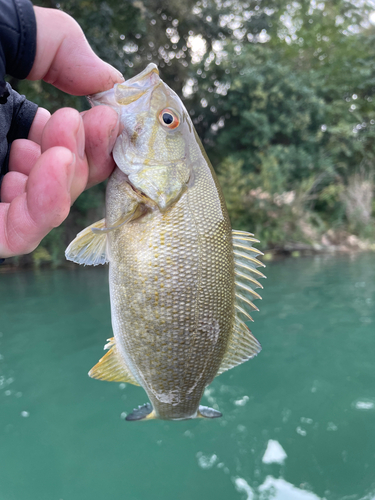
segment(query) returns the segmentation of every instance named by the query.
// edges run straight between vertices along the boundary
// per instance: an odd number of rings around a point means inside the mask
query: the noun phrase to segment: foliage
[[[349,226],[354,232],[361,233],[371,224],[371,219],[373,196],[374,190],[373,175],[368,173],[363,167],[362,169],[350,176],[346,187],[342,194],[342,198],[346,211]]]
[[[229,0],[222,2],[211,0],[129,0],[125,2],[93,0],[39,0],[38,5],[61,8],[71,14],[82,26],[91,45],[99,56],[122,71],[126,78],[134,75],[151,61],[158,64],[164,81],[182,95],[207,152],[219,174],[234,226],[253,231],[261,237],[265,246],[280,247],[292,241],[316,241],[329,228],[344,228],[357,234],[363,230],[348,206],[348,199],[357,200],[364,194],[364,184],[356,184],[356,195],[348,194],[361,165],[366,165],[368,175],[372,178],[375,159],[375,72],[375,28],[367,20],[374,7],[371,2],[343,0],[333,2],[269,0]],[[55,263],[57,254],[77,230],[101,217],[103,210],[103,187],[84,194],[76,203],[67,222],[43,243]],[[65,95],[42,82],[21,82],[20,89],[31,99],[53,111],[59,107],[69,105],[81,110],[87,106],[84,99]],[[373,182],[366,187],[367,225],[373,223]]]
[[[279,13],[272,12],[274,26],[262,43],[247,43],[244,38],[236,43],[232,40],[222,44],[221,51],[211,53],[201,63],[194,80],[195,102],[197,94],[208,111],[200,113],[195,119],[197,126],[201,128],[209,154],[220,167],[221,176],[227,165],[227,154],[234,160],[241,171],[237,176],[243,182],[248,179],[254,191],[254,186],[271,195],[300,190],[307,179],[314,179],[316,186],[303,207],[304,222],[311,221],[307,233],[314,234],[314,228],[346,226],[359,235],[359,225],[350,223],[347,206],[341,193],[361,164],[366,163],[371,172],[374,164],[374,107],[372,103],[375,91],[373,64],[375,54],[374,29],[364,24],[369,11],[364,3],[360,9],[349,2],[336,2],[335,6],[310,2],[294,2],[283,7]],[[264,212],[272,220],[272,206],[255,212],[246,206],[247,228],[256,227],[261,220],[261,232],[271,221],[263,221]],[[286,231],[285,218],[278,214],[278,230],[266,236],[267,245],[278,245],[281,237],[287,240],[291,233]],[[293,240],[301,238],[300,231],[292,231]],[[244,224],[243,210],[239,223]]]
[[[34,267],[39,268],[42,264],[46,263],[50,263],[52,259],[51,256],[48,251],[44,246],[40,245],[39,245],[37,249],[33,252],[32,256],[33,262]]]

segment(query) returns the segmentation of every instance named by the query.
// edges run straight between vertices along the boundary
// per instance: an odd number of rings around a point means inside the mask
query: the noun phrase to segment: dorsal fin
[[[218,375],[242,363],[258,354],[261,349],[261,345],[255,338],[245,323],[239,318],[243,317],[245,321],[249,320],[253,321],[249,312],[259,310],[252,301],[255,299],[261,299],[260,295],[253,289],[258,288],[263,288],[257,279],[266,277],[256,268],[265,265],[255,258],[263,253],[253,247],[251,243],[258,243],[251,233],[234,230],[232,234],[235,265],[235,297],[236,295],[234,325],[232,330],[227,349],[217,374]]]
[[[125,362],[119,353],[114,338],[110,338],[104,348],[106,349],[110,349],[89,372],[89,376],[96,379],[108,381],[128,383],[139,386],[139,384],[135,379]]]
[[[249,313],[254,310],[256,311],[259,309],[251,302],[255,299],[261,299],[260,295],[253,289],[258,288],[263,288],[258,279],[265,276],[256,268],[260,266],[266,267],[263,263],[255,258],[259,255],[264,255],[251,245],[258,242],[251,233],[236,230],[232,232],[234,256],[235,265],[236,303],[235,302],[236,313],[242,314],[247,319],[252,319]]]

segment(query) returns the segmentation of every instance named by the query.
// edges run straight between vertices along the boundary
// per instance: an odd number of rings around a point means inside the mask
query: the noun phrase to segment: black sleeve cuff
[[[14,63],[7,72],[12,76],[21,79],[23,79],[27,77],[31,70],[34,62],[36,50],[36,21],[33,6],[29,0],[14,0],[20,25],[20,37],[17,57]]]
[[[16,92],[11,90],[13,101],[13,116],[11,125],[10,129],[8,133],[8,142],[12,142],[17,139],[27,139],[31,125],[33,121],[39,105],[27,100],[24,95],[21,95]]]
[[[36,50],[36,21],[33,6],[29,0],[0,0],[0,68],[1,72],[0,77],[2,81],[5,73],[19,79],[23,79],[27,77],[30,72],[34,62]]]
[[[13,141],[17,139],[24,139],[28,138],[30,128],[38,108],[38,106],[16,92],[7,83],[7,88],[9,95],[6,103],[1,105],[2,109],[0,115],[0,186],[4,175],[8,172],[8,165],[10,148]]]
[[[20,79],[26,78],[28,74],[29,74],[34,63],[36,48],[36,21],[33,7],[29,0],[14,0],[17,9],[19,22],[21,27],[21,34],[16,63],[9,74]]]

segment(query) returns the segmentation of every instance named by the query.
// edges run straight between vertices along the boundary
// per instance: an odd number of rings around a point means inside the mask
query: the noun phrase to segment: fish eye
[[[180,123],[179,117],[178,116],[176,112],[171,109],[167,108],[161,111],[159,115],[159,120],[163,126],[164,126],[170,129],[174,129],[177,128]]]

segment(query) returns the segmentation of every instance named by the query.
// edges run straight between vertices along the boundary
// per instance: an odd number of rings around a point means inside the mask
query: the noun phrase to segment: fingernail
[[[119,71],[111,65],[107,63],[110,67],[113,72],[116,73],[117,77],[117,79],[118,79],[123,82],[124,80],[125,82],[125,79],[121,72]]]
[[[120,71],[116,70],[116,72],[119,78],[122,82],[126,80],[125,79],[123,75]]]
[[[80,124],[76,135],[77,145],[77,151],[80,158],[80,159],[84,159],[85,155],[85,135],[83,122],[81,117],[79,117],[80,121]]]

